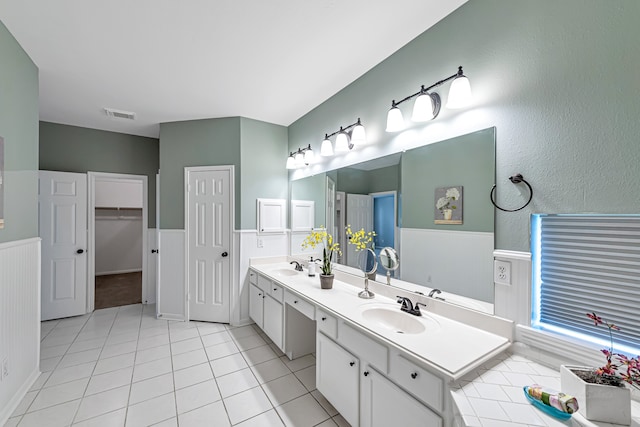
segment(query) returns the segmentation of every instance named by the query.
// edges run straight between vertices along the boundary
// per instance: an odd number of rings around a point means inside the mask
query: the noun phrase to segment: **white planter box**
[[[618,387],[587,383],[573,373],[571,369],[588,371],[594,369],[586,367],[566,365],[562,365],[560,370],[561,376],[561,391],[565,393],[573,396],[577,399],[579,407],[579,413],[588,420],[627,425],[631,425],[631,400],[629,387]]]

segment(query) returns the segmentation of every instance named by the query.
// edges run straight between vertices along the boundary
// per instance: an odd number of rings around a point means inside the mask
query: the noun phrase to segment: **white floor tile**
[[[221,343],[211,346],[205,348],[206,353],[209,360],[213,360],[228,356],[234,354],[241,352],[233,341],[229,341],[227,342]]]
[[[224,324],[216,323],[198,323],[197,326],[199,332],[201,336],[203,336],[221,332],[226,331],[225,325]]]
[[[175,396],[173,392],[165,395],[130,406],[128,408],[126,423],[127,427],[149,426],[174,417],[176,416]]]
[[[283,376],[292,373],[280,359],[274,359],[251,367],[252,371],[258,380],[261,384]]]
[[[79,422],[76,422],[72,425],[75,427],[120,427],[124,425],[125,421],[126,414],[126,410],[127,409],[123,408],[118,410],[104,414],[94,418]]]
[[[135,353],[130,353],[122,355],[105,359],[100,359],[97,363],[94,371],[94,375],[113,371],[132,366],[134,365]]]
[[[78,399],[82,397],[90,378],[86,378],[42,389],[39,393],[30,407],[29,411],[35,411],[63,403]]]
[[[310,393],[329,415],[333,417],[339,414],[339,413],[333,406],[318,390],[315,390]]]
[[[185,413],[179,414],[178,418],[180,427],[198,427],[210,425],[217,427],[226,427],[231,425],[229,422],[225,408],[221,400]]]
[[[239,371],[223,376],[217,378],[218,387],[223,398],[239,393],[258,386],[259,384],[253,373],[248,367]]]
[[[204,349],[199,349],[197,350],[172,356],[173,366],[173,370],[178,370],[203,363],[208,361],[207,355]]]
[[[50,427],[64,427],[70,425],[80,403],[80,399],[41,410],[25,414],[20,422],[20,427],[41,427],[45,426]]]
[[[97,361],[101,351],[101,349],[93,349],[75,353],[67,354],[63,357],[58,366],[58,368],[62,368],[66,367],[79,365],[88,362]]]
[[[284,422],[287,427],[309,427],[314,426],[330,418],[326,411],[320,405],[310,394],[306,394],[281,406],[276,407],[276,410]]]
[[[248,366],[240,353],[238,353],[233,355],[214,360],[210,362],[215,377],[222,376],[245,368]]]
[[[262,346],[268,344],[263,338],[258,335],[251,335],[242,338],[234,339],[238,348],[242,351],[250,350],[251,349]]]
[[[203,344],[199,336],[198,338],[193,338],[182,341],[175,342],[171,343],[171,349],[172,355],[175,355],[201,349],[203,348]]]
[[[230,420],[233,425],[272,409],[272,405],[264,392],[260,387],[257,387],[223,399]]]
[[[299,379],[308,391],[312,391],[316,389],[316,367],[317,366],[313,365],[295,372],[295,376]]]
[[[146,338],[141,337],[138,342],[138,350],[143,350],[161,346],[170,344],[168,333],[164,332],[162,335],[158,335]]]
[[[214,378],[210,365],[205,363],[180,370],[174,370],[174,382],[176,390],[209,380]]]
[[[86,391],[85,396],[98,393],[130,384],[132,379],[133,367],[129,367],[103,374],[93,375],[90,380]]]
[[[334,422],[335,422],[338,427],[351,427],[349,423],[340,415],[339,415],[332,417],[332,418]]]
[[[269,398],[273,406],[279,406],[298,397],[308,393],[307,389],[303,385],[294,374],[290,374],[266,383],[261,386]]]
[[[171,418],[152,425],[152,427],[178,427],[178,419],[177,417],[173,417]]]
[[[178,415],[220,400],[221,397],[215,380],[212,379],[205,382],[200,383],[175,391]]]
[[[71,346],[70,342],[69,344],[57,345],[55,346],[45,347],[41,347],[40,358],[43,359],[49,358],[57,356],[63,356]]]
[[[68,353],[74,353],[103,347],[107,339],[103,337],[84,341],[77,341],[72,344],[68,349]]]
[[[285,427],[281,420],[276,411],[272,409],[268,411],[247,420],[236,425],[236,427]]]
[[[247,362],[249,366],[252,366],[270,360],[277,358],[277,354],[273,351],[269,345],[264,345],[242,352],[243,356]]]
[[[84,397],[82,400],[74,421],[77,422],[82,421],[105,414],[112,411],[126,407],[129,394],[129,384],[115,389]]]
[[[62,358],[62,356],[57,356],[55,357],[43,359],[40,360],[40,371],[43,372],[49,372],[54,370]]]
[[[52,372],[44,385],[45,388],[84,378],[87,378],[91,376],[96,365],[96,361],[82,364],[65,368],[58,368]]]
[[[64,345],[65,344],[69,345],[75,340],[75,336],[68,335],[66,336],[60,336],[56,337],[48,336],[41,341],[41,348],[56,346]]]
[[[135,352],[137,348],[137,341],[129,341],[125,342],[116,344],[108,344],[104,346],[100,355],[100,359],[103,359],[117,356],[133,352]]]
[[[332,418],[327,420],[317,425],[316,427],[336,427],[337,425]]]
[[[229,333],[233,338],[234,339],[238,339],[250,336],[257,335],[258,335],[258,332],[251,326],[253,325],[249,325],[245,326],[233,328],[228,331]]]
[[[11,415],[11,417],[14,417],[22,415],[27,412],[28,408],[32,404],[38,393],[38,391],[30,391],[32,392],[27,392],[17,407]]]
[[[48,380],[51,374],[52,374],[52,370],[51,372],[42,372],[34,383],[29,391],[32,391],[41,389]]]
[[[289,369],[293,372],[306,368],[315,364],[316,362],[315,357],[309,354],[299,358],[293,360],[289,360],[286,356],[281,357],[281,359]]]
[[[168,373],[172,372],[172,362],[170,357],[142,364],[136,365],[134,369],[133,380],[135,382],[140,381]]]
[[[154,398],[168,393],[174,391],[173,375],[171,372],[163,375],[155,377],[142,381],[131,384],[131,391],[129,401],[130,405]]]
[[[194,338],[199,338],[200,336],[198,329],[195,327],[184,329],[170,329],[170,342],[176,342]]]
[[[232,337],[229,333],[225,331],[220,331],[222,332],[218,332],[206,335],[201,335],[201,340],[204,346],[207,347],[211,346],[225,342],[232,341]]]
[[[126,342],[137,341],[139,333],[137,329],[133,329],[123,333],[120,333],[116,330],[106,338],[105,345],[112,345],[124,343]]]
[[[17,427],[22,418],[21,416],[16,416],[18,417],[13,417],[8,419],[6,423],[5,423],[3,427]]]
[[[136,353],[135,364],[140,364],[149,362],[164,358],[171,356],[170,345],[168,344],[141,350],[139,350]]]

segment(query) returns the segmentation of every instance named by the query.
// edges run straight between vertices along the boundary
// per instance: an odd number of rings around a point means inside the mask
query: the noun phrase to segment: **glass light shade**
[[[305,151],[304,156],[304,163],[306,164],[310,164],[314,162],[315,156],[313,150],[310,148],[309,148]]]
[[[304,160],[304,156],[302,152],[298,151],[298,153],[297,151],[294,158],[295,160],[295,166],[298,167],[303,167],[305,163]]]
[[[344,132],[340,132],[337,136],[336,140],[335,151],[336,152],[348,152],[349,150],[349,143],[347,134]]]
[[[404,121],[401,110],[397,107],[393,107],[388,111],[386,130],[388,132],[396,132],[404,129]]]
[[[460,76],[455,78],[451,84],[448,97],[447,108],[454,109],[458,108],[462,108],[466,106],[471,102],[472,98],[470,83],[466,76]]]
[[[329,139],[325,139],[322,143],[320,152],[321,156],[325,156],[325,157],[329,156],[333,156],[333,148],[332,143]]]
[[[355,126],[352,132],[351,140],[352,144],[357,145],[363,145],[367,143],[365,129],[363,125],[360,124]]]
[[[286,164],[286,169],[294,169],[296,168],[294,156],[288,156]]]
[[[425,122],[433,119],[434,115],[433,110],[434,110],[433,101],[430,95],[426,93],[423,93],[416,98],[413,109],[412,117],[412,121],[417,122]]]

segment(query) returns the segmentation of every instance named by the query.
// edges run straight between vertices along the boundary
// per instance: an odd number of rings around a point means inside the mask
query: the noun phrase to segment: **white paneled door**
[[[39,171],[39,233],[42,240],[42,267],[41,320],[46,320],[80,315],[86,313],[87,263],[86,247],[87,241],[87,176],[83,174],[61,172]]]
[[[189,319],[194,320],[229,323],[230,319],[231,263],[231,243],[233,200],[233,167],[186,168],[187,194],[187,226],[188,252],[187,273],[189,309]]]
[[[353,232],[358,231],[364,227],[365,232],[369,232],[373,230],[373,197],[369,195],[353,194],[347,194],[346,213],[346,219],[347,225],[350,225]],[[358,268],[358,253],[355,249],[355,246],[347,243],[347,248],[342,247],[343,253],[346,248],[346,264],[354,268]]]

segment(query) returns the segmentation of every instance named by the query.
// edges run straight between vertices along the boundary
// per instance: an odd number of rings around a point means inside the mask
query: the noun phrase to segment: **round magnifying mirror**
[[[374,273],[377,269],[377,265],[378,265],[375,253],[372,249],[368,248],[361,251],[359,255],[358,265],[360,269],[365,275],[365,289],[358,294],[360,298],[371,299],[376,295],[374,293],[368,290],[368,275]]]
[[[399,258],[394,248],[388,247],[384,247],[380,252],[379,257],[381,266],[386,270],[387,285],[391,285],[391,271],[395,271],[399,266]]]

